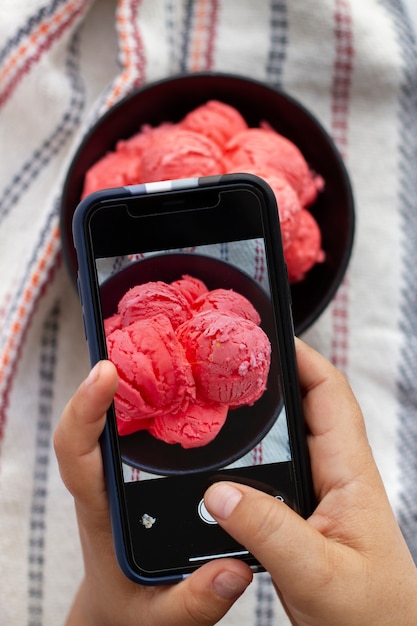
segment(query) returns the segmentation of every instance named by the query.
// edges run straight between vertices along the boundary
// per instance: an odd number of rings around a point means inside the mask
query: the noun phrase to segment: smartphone
[[[85,198],[76,209],[72,226],[79,267],[78,284],[91,363],[110,357],[119,372],[119,388],[108,414],[101,441],[116,554],[120,567],[129,578],[142,584],[166,584],[180,580],[207,561],[229,555],[247,562],[255,572],[263,569],[253,556],[221,529],[205,508],[203,495],[214,481],[231,480],[250,485],[284,501],[303,516],[311,514],[314,501],[295,356],[290,292],[281,240],[275,194],[261,178],[244,173],[160,182],[100,191]]]

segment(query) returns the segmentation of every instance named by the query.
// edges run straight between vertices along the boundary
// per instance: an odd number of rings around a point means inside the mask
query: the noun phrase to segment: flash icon
[[[156,521],[156,518],[153,517],[146,513],[144,514],[143,514],[140,520],[140,523],[147,529],[148,529],[152,528]]]

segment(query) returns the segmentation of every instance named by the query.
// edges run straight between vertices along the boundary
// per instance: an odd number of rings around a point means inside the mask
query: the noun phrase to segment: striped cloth
[[[0,250],[2,265],[0,288],[0,625],[54,626],[62,624],[81,576],[82,565],[72,501],[61,484],[51,444],[52,434],[62,408],[89,368],[77,297],[61,261],[59,229],[59,198],[69,161],[85,131],[106,109],[138,85],[172,74],[208,69],[237,72],[281,87],[312,110],[335,139],[353,180],[357,214],[357,236],[348,275],[333,302],[304,337],[346,373],[366,415],[369,435],[388,493],[413,554],[417,557],[417,277],[414,269],[417,259],[417,46],[400,0],[176,0],[36,0],[19,2],[3,0],[0,12]],[[288,623],[267,575],[261,574],[221,624],[265,626]]]

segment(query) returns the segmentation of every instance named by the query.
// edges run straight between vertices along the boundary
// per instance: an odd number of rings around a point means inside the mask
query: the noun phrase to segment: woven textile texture
[[[348,273],[332,304],[302,337],[345,372],[363,408],[373,450],[393,506],[413,554],[417,560],[417,274],[415,268],[417,256],[417,45],[400,0],[238,0],[32,0],[28,2],[2,0],[0,11],[0,253],[1,257],[0,304],[0,625],[56,626],[63,623],[83,571],[72,499],[61,483],[52,446],[52,435],[63,407],[89,369],[78,298],[61,258],[59,216],[61,187],[71,158],[88,128],[111,106],[137,86],[170,75],[207,69],[233,72],[262,80],[288,92],[313,112],[333,138],[344,159],[353,184],[357,217],[355,245]],[[289,624],[267,574],[260,574],[221,624],[267,626]]]

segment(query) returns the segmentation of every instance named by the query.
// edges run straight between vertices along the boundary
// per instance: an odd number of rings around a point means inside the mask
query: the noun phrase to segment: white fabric
[[[416,85],[417,60],[415,42],[400,3],[395,0],[293,0],[289,1],[173,0],[38,0],[27,2],[3,0],[0,7],[0,253],[1,257],[0,314],[0,624],[56,626],[63,623],[83,571],[72,500],[61,483],[52,449],[52,434],[62,408],[89,369],[77,296],[61,260],[58,225],[59,199],[69,162],[86,129],[99,115],[136,85],[183,71],[210,69],[236,72],[279,85],[311,110],[334,138],[346,162],[353,184],[357,217],[356,239],[347,278],[333,303],[303,337],[345,371],[363,407],[371,443],[387,489],[411,547],[415,549],[415,461],[417,403],[414,379],[417,369],[415,261],[417,256],[415,179],[417,170]],[[221,624],[264,626],[288,623],[266,575],[259,576]]]

